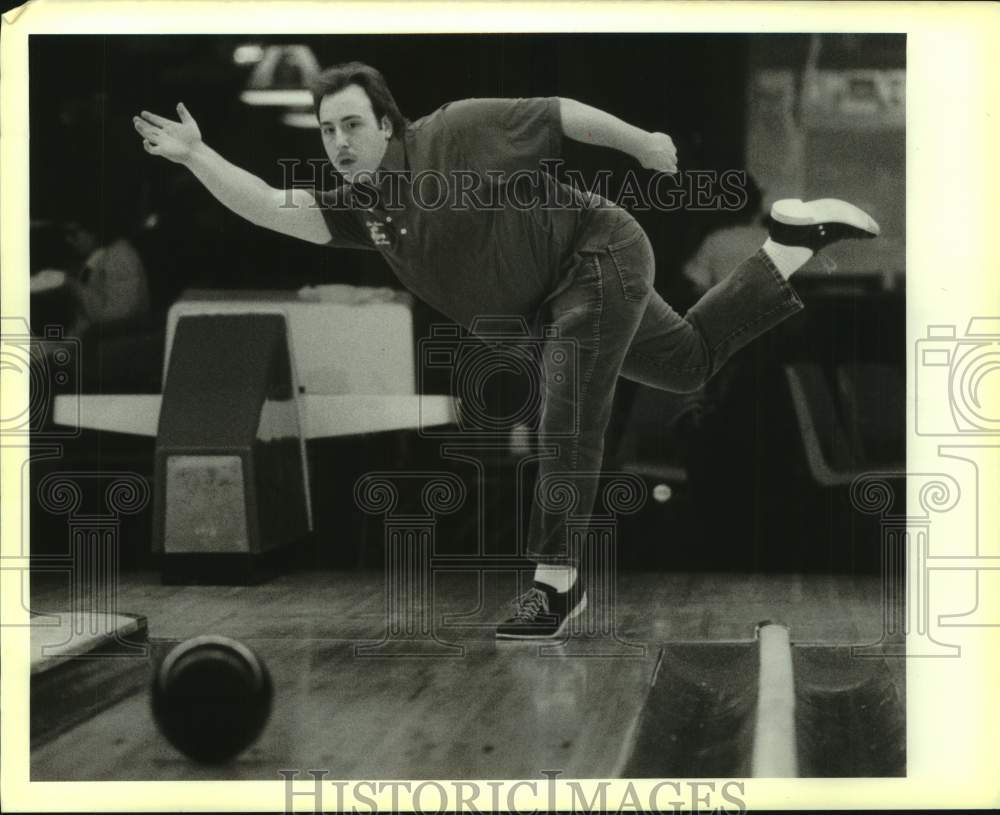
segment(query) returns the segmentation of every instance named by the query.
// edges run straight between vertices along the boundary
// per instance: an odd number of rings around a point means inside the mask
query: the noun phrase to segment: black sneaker
[[[804,203],[799,199],[784,199],[773,203],[768,221],[770,238],[777,243],[789,246],[802,246],[817,252],[831,244],[844,239],[874,238],[880,234],[880,226],[866,212],[848,202],[837,199],[820,199]]]
[[[496,627],[496,639],[551,639],[559,637],[564,631],[569,621],[583,612],[587,605],[586,593],[579,589],[579,579],[568,592],[563,593],[538,582],[533,582],[532,588],[513,601],[514,614]]]

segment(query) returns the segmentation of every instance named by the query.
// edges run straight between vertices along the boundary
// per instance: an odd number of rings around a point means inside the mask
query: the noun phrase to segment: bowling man
[[[740,348],[804,307],[788,280],[813,254],[841,238],[875,237],[880,229],[872,218],[852,204],[834,199],[778,201],[772,208],[770,234],[761,248],[712,288],[682,318],[653,290],[654,258],[648,238],[630,214],[599,196],[566,186],[544,171],[544,161],[558,158],[563,137],[629,154],[644,168],[665,173],[677,172],[677,152],[669,135],[648,132],[592,107],[568,98],[472,99],[451,103],[413,122],[404,119],[379,70],[357,62],[332,67],[319,76],[313,90],[323,147],[345,184],[332,190],[276,189],[224,159],[206,144],[191,113],[179,103],[177,121],[144,111],[133,120],[147,152],[186,166],[223,205],[255,224],[317,244],[379,251],[408,290],[467,329],[478,315],[519,315],[534,325],[555,325],[559,335],[551,341],[575,344],[576,357],[543,353],[544,401],[539,433],[558,442],[558,454],[539,463],[537,496],[552,474],[576,475],[577,513],[592,512],[617,376],[672,392],[696,391]],[[527,554],[537,564],[532,587],[514,601],[513,615],[497,626],[498,639],[558,638],[587,604],[567,542],[564,513],[552,512],[536,497],[531,510]]]

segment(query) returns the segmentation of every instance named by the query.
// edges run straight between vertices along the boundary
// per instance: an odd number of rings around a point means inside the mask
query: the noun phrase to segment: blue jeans
[[[563,283],[544,304],[541,320],[558,328],[557,335],[542,345],[544,400],[539,430],[539,468],[530,520],[526,555],[539,563],[573,562],[576,558],[568,551],[566,513],[588,518],[594,509],[605,441],[618,375],[658,389],[683,393],[697,391],[738,350],[803,307],[802,301],[762,250],[748,259],[709,291],[682,318],[653,289],[654,251],[640,225],[622,210],[622,222],[609,237],[607,246],[577,250]],[[557,345],[565,349],[568,339],[576,353],[560,353]]]

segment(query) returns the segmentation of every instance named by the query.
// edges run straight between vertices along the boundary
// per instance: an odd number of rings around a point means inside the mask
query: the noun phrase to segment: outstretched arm
[[[146,111],[133,119],[134,126],[142,137],[144,149],[149,153],[186,166],[215,198],[236,214],[257,225],[294,237],[317,243],[327,243],[332,238],[314,198],[308,191],[300,189],[282,190],[271,187],[261,179],[229,162],[202,141],[200,130],[195,120],[182,103],[176,106],[180,121],[174,121]]]
[[[651,133],[631,125],[612,115],[593,107],[571,99],[560,98],[560,110],[564,135],[574,141],[608,147],[632,155],[646,168],[669,173],[677,173],[677,158],[676,149],[670,137],[662,133]]]

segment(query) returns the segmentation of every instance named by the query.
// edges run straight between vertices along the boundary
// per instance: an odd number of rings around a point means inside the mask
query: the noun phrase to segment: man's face
[[[383,159],[392,130],[389,120],[385,116],[380,123],[376,118],[368,95],[359,85],[349,85],[341,90],[323,98],[319,107],[319,121],[324,146],[330,160],[349,184],[369,173],[374,173]]]

